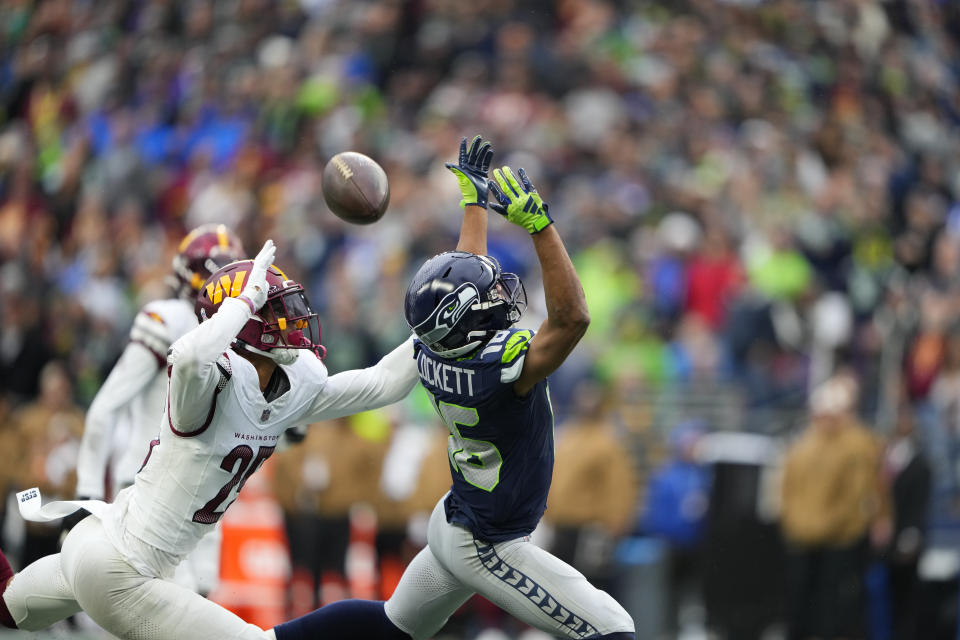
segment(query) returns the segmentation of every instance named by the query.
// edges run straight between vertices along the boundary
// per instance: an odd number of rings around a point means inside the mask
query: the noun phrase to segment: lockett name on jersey
[[[449,393],[463,394],[471,397],[474,396],[473,379],[475,371],[470,369],[453,366],[428,357],[421,351],[418,356],[418,369],[422,380]]]

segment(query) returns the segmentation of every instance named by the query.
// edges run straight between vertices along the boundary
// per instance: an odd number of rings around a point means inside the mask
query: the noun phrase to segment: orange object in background
[[[315,592],[317,588],[314,582],[313,576],[309,570],[302,568],[293,568],[289,586],[288,618],[292,619],[303,616],[315,609]]]
[[[233,612],[248,622],[264,629],[269,629],[285,620],[285,591],[290,571],[288,547],[284,531],[282,512],[270,492],[270,479],[273,472],[269,459],[260,471],[252,476],[222,519],[222,539],[220,584],[208,598]]]
[[[377,557],[375,544],[377,528],[377,518],[376,513],[367,503],[357,503],[350,509],[350,543],[347,551],[346,568],[351,597],[363,599],[376,599],[378,595]]]

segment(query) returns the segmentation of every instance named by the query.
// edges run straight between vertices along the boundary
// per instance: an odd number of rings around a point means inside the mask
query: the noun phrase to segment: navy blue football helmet
[[[516,274],[502,272],[499,264],[494,258],[461,251],[453,251],[437,255],[425,262],[414,277],[405,297],[405,316],[408,324],[427,348],[439,357],[452,358],[471,352],[486,342],[497,331],[507,328],[518,321],[526,305],[526,294],[522,283]]]

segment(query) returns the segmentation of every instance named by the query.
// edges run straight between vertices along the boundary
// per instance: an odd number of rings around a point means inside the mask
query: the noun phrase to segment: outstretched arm
[[[547,316],[529,345],[522,373],[513,386],[519,395],[525,395],[533,386],[560,366],[586,332],[590,320],[583,289],[561,239],[553,225],[533,236],[533,241],[542,270]]]
[[[487,175],[493,155],[493,150],[489,142],[484,142],[478,134],[473,139],[468,150],[466,137],[461,140],[458,164],[446,163],[445,166],[457,177],[463,198],[460,205],[464,207],[464,213],[457,250],[486,256],[487,248],[487,225],[486,210],[488,199]]]
[[[457,250],[482,255],[487,255],[487,213],[485,209],[475,205],[469,205],[465,208]]]
[[[419,380],[413,349],[413,338],[411,337],[384,357],[375,365],[365,369],[351,370],[331,376],[319,394],[315,397],[304,422],[316,422],[332,419],[378,408],[392,404],[406,397]]]
[[[105,476],[113,432],[117,422],[117,413],[141,394],[157,373],[158,369],[157,359],[152,351],[139,342],[130,342],[96,395],[87,413],[77,463],[77,480],[76,495],[89,498],[103,499],[105,491]]]
[[[518,170],[519,180],[507,166],[494,171],[496,182],[490,181],[490,188],[497,202],[492,207],[511,222],[525,228],[530,233],[541,266],[547,310],[547,317],[530,343],[520,375],[514,384],[515,392],[524,396],[536,384],[559,367],[586,332],[590,319],[582,286],[561,239],[554,226],[547,207],[527,177],[523,169]]]

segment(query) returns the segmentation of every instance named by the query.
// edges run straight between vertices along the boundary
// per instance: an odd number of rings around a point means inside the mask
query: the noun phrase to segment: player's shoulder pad
[[[146,304],[135,317],[129,336],[131,342],[139,344],[151,351],[161,362],[174,339],[172,330],[173,322],[163,305],[156,302]]]
[[[217,386],[217,393],[221,392],[232,378],[232,366],[227,352],[224,352],[217,358],[216,365],[220,373],[220,379]]]
[[[142,308],[141,314],[148,314],[151,318],[161,320],[165,327],[171,343],[178,339],[198,325],[198,321],[195,314],[193,305],[190,301],[178,298],[151,301]]]
[[[524,359],[530,342],[536,332],[529,329],[512,328],[497,332],[484,347],[480,355],[481,362],[488,364],[495,364],[501,367],[501,383],[511,383],[516,381],[522,371]]]

